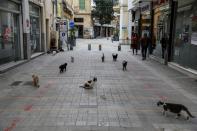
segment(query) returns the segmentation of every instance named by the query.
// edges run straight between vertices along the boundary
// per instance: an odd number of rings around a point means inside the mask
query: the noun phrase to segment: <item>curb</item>
[[[7,63],[0,66],[0,74],[2,74],[17,67],[26,63],[40,56],[45,54],[45,52],[43,52],[30,58],[30,60],[19,60],[21,61]]]

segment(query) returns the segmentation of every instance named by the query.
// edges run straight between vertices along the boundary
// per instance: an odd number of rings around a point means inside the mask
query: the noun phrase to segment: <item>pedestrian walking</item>
[[[160,42],[161,43],[162,51],[162,58],[164,58],[165,50],[166,50],[167,40],[166,35],[165,33]]]
[[[135,52],[137,56],[138,50],[138,38],[136,33],[132,33],[131,42],[131,46],[133,53],[134,56]]]
[[[143,37],[141,39],[141,48],[142,56],[142,60],[146,60],[147,51],[148,45],[149,47],[150,40],[147,35],[146,32]]]

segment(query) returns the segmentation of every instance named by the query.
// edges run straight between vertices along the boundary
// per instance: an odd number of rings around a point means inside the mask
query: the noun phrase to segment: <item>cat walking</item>
[[[187,107],[181,104],[167,103],[160,101],[158,101],[157,104],[157,106],[161,106],[162,104],[163,108],[163,115],[167,115],[166,114],[167,111],[177,114],[177,117],[175,118],[179,118],[181,115],[181,111],[182,111],[186,112],[188,116],[187,117],[186,119],[189,120],[189,118],[194,118],[196,117],[192,115],[189,111]]]
[[[66,72],[67,64],[68,63],[65,63],[59,66],[60,72],[61,73],[63,73],[65,69]]]

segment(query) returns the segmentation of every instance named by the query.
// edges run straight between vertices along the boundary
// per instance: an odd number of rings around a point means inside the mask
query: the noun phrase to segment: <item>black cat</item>
[[[97,82],[97,77],[94,77],[93,80],[90,80],[86,81],[84,85],[79,87],[83,88],[88,89],[93,89],[94,83]]]
[[[61,73],[63,73],[65,69],[66,72],[67,63],[66,63],[64,64],[63,64],[59,66],[60,72]]]
[[[104,52],[102,58],[101,56],[102,61],[103,63],[105,59]]]
[[[181,104],[167,103],[160,101],[158,103],[157,101],[157,106],[158,106],[162,105],[164,110],[163,111],[163,115],[166,115],[166,111],[167,111],[177,114],[177,118],[181,116],[181,111],[184,111],[188,114],[187,119],[188,121],[190,116],[192,118],[196,117],[192,115],[187,108],[186,106],[185,108],[185,106]]]
[[[113,57],[113,61],[116,61],[118,56],[118,54],[114,54],[113,52],[112,57]]]
[[[123,69],[123,71],[127,70],[126,66],[127,68],[127,61],[124,60],[122,63]]]

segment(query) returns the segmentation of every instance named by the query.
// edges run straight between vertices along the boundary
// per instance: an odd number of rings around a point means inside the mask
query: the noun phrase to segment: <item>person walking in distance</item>
[[[142,56],[142,60],[146,60],[147,49],[149,45],[150,40],[149,39],[146,33],[145,33],[143,37],[141,39],[141,48]]]
[[[138,44],[137,46],[138,41],[137,34],[135,33],[132,34],[131,43],[131,47],[133,52],[133,56],[135,52],[137,56],[138,50]]]
[[[162,58],[164,58],[165,50],[166,50],[167,40],[166,35],[165,33],[160,42],[161,43],[162,51]]]

